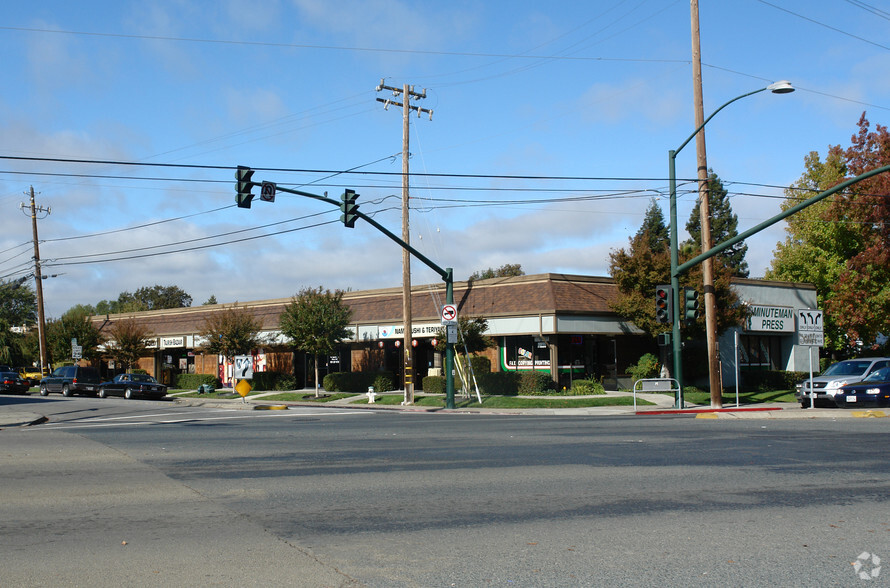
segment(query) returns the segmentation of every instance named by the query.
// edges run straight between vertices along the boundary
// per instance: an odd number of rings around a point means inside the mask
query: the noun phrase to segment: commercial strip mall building
[[[620,294],[611,278],[556,274],[542,274],[454,283],[454,300],[460,316],[487,318],[489,335],[498,345],[487,352],[493,371],[536,370],[550,373],[559,386],[570,386],[573,378],[600,377],[607,388],[632,385],[625,372],[645,353],[659,353],[654,341],[610,310],[610,303]],[[231,381],[232,369],[222,357],[202,353],[200,332],[207,317],[235,305],[252,313],[261,322],[264,336],[269,343],[253,352],[254,371],[275,371],[295,374],[298,386],[314,387],[313,358],[292,350],[278,330],[279,317],[291,298],[224,304],[93,317],[95,325],[106,335],[117,320],[134,319],[152,333],[150,355],[142,359],[139,366],[168,384],[180,373],[216,374],[224,382]],[[770,369],[807,371],[810,348],[798,344],[795,320],[796,310],[817,308],[816,291],[812,285],[737,278],[732,286],[753,311],[746,328],[724,334],[719,341],[724,385],[735,386],[736,354],[740,371]],[[384,369],[398,375],[400,382],[404,382],[402,288],[346,292],[342,301],[352,309],[352,338],[344,342],[336,354],[324,359],[322,373]],[[444,284],[412,287],[412,338],[415,388],[419,390],[426,375],[442,374],[443,354],[434,349],[445,297]],[[109,373],[119,371],[103,360],[100,368]]]

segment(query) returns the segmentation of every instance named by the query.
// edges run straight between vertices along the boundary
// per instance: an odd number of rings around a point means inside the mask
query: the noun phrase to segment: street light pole
[[[757,90],[740,95],[726,102],[709,115],[677,149],[669,151],[670,231],[671,291],[673,314],[672,339],[673,363],[673,376],[679,384],[679,391],[676,397],[676,408],[683,408],[682,346],[680,336],[680,313],[679,260],[678,227],[677,218],[676,187],[676,156],[706,125],[716,114],[729,105],[743,98],[768,90],[773,93],[780,94],[789,93],[795,91],[790,82],[783,80]]]

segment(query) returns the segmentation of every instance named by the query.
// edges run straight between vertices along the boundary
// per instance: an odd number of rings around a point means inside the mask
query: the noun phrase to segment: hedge
[[[296,379],[293,374],[273,371],[266,371],[264,372],[254,372],[251,382],[253,390],[260,391],[288,391],[298,389]]]
[[[216,388],[220,387],[220,381],[216,376],[209,374],[178,374],[176,377],[176,381],[175,385],[177,389],[182,389],[187,390],[196,389],[200,386],[206,384],[210,385]]]
[[[741,384],[742,388],[762,390],[794,390],[796,385],[802,381],[809,378],[809,372],[803,372],[776,370],[770,371],[746,371],[741,373]]]
[[[355,392],[362,393],[367,392],[368,388],[373,386],[376,393],[394,390],[396,379],[392,372],[380,371],[378,372],[335,372],[327,374],[323,379],[323,388],[329,392]]]

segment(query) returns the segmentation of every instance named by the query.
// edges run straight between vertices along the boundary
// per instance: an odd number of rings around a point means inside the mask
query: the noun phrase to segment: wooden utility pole
[[[38,310],[38,325],[39,357],[41,374],[47,366],[47,355],[45,331],[45,318],[40,261],[37,222],[37,212],[51,214],[51,208],[37,207],[35,203],[35,192],[32,185],[30,188],[30,213],[32,224],[34,259],[35,268],[34,271]],[[20,206],[24,209],[24,203]]]
[[[716,310],[716,302],[713,271],[713,256],[703,261],[703,288],[711,407],[722,408],[722,387],[717,343]],[[697,175],[699,183],[699,196],[701,235],[701,252],[711,250],[712,244],[709,193],[709,179],[704,128],[702,127],[696,137],[697,167]],[[698,0],[691,0],[692,61],[694,82],[695,123],[698,128],[704,122]]]
[[[388,99],[377,98],[377,102],[382,102],[386,110],[390,104],[402,107],[403,111],[402,216],[402,239],[406,244],[410,244],[409,216],[409,159],[410,155],[409,146],[410,128],[409,117],[411,110],[417,111],[419,117],[421,113],[428,113],[432,119],[432,110],[425,109],[409,104],[412,97],[422,99],[426,97],[425,89],[420,93],[415,92],[412,86],[405,84],[401,89],[385,85],[382,78],[376,91],[387,90],[392,91],[394,99],[402,96],[402,102],[398,102]],[[404,247],[402,253],[403,277],[403,331],[405,404],[414,404],[414,399],[413,379],[414,375],[413,348],[412,344],[413,336],[411,297],[410,253]]]

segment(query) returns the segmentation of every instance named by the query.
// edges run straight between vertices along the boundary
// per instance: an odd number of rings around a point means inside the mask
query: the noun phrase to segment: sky
[[[608,276],[609,252],[627,247],[654,198],[668,219],[668,157],[695,129],[689,1],[681,0],[601,0],[597,2],[343,0],[258,0],[46,1],[5,5],[0,37],[5,90],[0,96],[0,281],[33,273],[32,224],[26,206],[33,186],[38,207],[39,249],[47,317],[58,317],[75,304],[91,305],[149,285],[178,286],[193,297],[193,305],[290,297],[307,287],[352,290],[398,287],[402,282],[402,253],[398,245],[360,219],[352,230],[341,223],[337,206],[280,191],[272,204],[255,198],[250,209],[235,207],[235,167],[256,168],[253,179],[336,199],[348,188],[357,191],[359,210],[401,236],[403,112],[376,99],[402,99],[377,84],[425,93],[410,103],[433,113],[410,117],[410,243],[441,268],[453,268],[456,281],[484,269],[519,263],[525,272]],[[806,154],[849,145],[863,112],[873,126],[890,120],[890,7],[873,0],[701,0],[700,16],[705,116],[732,98],[789,79],[797,91],[780,96],[765,91],[737,101],[711,119],[706,128],[708,165],[723,179],[741,232],[779,213],[784,188],[802,176]],[[677,154],[679,240],[695,203],[695,142]],[[783,222],[747,240],[751,277],[763,276],[785,231]],[[441,284],[440,275],[413,259],[412,284]]]

